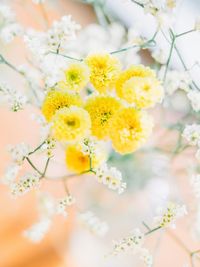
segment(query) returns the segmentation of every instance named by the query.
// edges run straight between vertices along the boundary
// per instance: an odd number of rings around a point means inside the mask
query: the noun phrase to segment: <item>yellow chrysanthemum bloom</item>
[[[85,108],[88,112],[90,114],[92,125],[91,130],[93,135],[97,137],[99,139],[103,139],[107,137],[109,133],[109,127],[110,121],[115,113],[122,107],[122,105],[119,100],[111,96],[99,95],[97,96],[93,96],[89,97],[86,103]]]
[[[84,154],[82,151],[80,146],[78,145],[69,145],[66,150],[66,164],[69,170],[74,171],[72,172],[80,173],[86,171],[90,169],[90,159],[88,154]],[[92,168],[96,168],[100,166],[106,159],[106,153],[102,150],[97,154],[92,154],[91,156],[91,160]]]
[[[84,88],[87,84],[89,81],[89,70],[87,66],[83,63],[73,63],[69,65],[69,66],[65,71],[65,81],[62,81],[58,83],[59,88],[63,89],[72,90],[78,92]]]
[[[125,70],[120,73],[116,82],[116,91],[119,97],[122,98],[123,98],[123,86],[125,82],[134,77],[153,77],[155,78],[156,76],[154,71],[148,67],[142,66],[144,65],[132,65],[134,66],[130,66],[127,70]]]
[[[161,102],[162,98],[163,98],[164,92],[163,88],[158,80],[154,77],[133,77],[126,81],[122,86],[120,90],[119,92],[118,90],[118,95],[129,103],[134,104],[138,108],[146,108],[153,107],[156,103]]]
[[[101,53],[103,54],[92,54],[87,57],[85,61],[88,66],[89,66],[90,72],[90,81],[95,88],[95,89],[101,93],[105,93],[108,89],[112,89],[114,86],[121,69],[120,61],[115,57],[111,55],[106,53]]]
[[[56,112],[52,119],[52,128],[54,137],[58,140],[63,141],[74,141],[79,140],[87,135],[91,126],[91,122],[90,117],[87,111],[82,108],[74,106],[69,107],[69,108],[65,107],[58,110]]]
[[[120,109],[115,115],[112,119],[110,126],[110,135],[114,149],[118,152],[122,154],[131,153],[133,152],[144,144],[152,131],[153,123],[152,118],[144,111],[139,111],[132,107],[125,107],[127,108]]]
[[[64,107],[70,107],[71,105],[82,106],[82,101],[79,95],[70,93],[69,92],[65,92],[58,90],[52,90],[48,92],[44,100],[42,107],[42,112],[45,117],[47,121],[50,121],[57,110]]]

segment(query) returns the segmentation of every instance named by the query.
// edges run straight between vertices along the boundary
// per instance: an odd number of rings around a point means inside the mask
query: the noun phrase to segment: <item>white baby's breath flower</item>
[[[200,92],[195,90],[190,90],[188,94],[187,95],[187,96],[191,103],[193,110],[197,112],[200,111]]]
[[[14,38],[14,37],[22,34],[23,32],[22,26],[19,25],[15,20],[15,16],[10,7],[3,4],[0,4],[0,38],[3,42],[7,43],[11,42]]]
[[[76,36],[76,33],[79,29],[80,31],[81,26],[74,21],[72,19],[70,15],[66,16],[64,16],[58,21],[54,21],[52,27],[48,30],[47,35],[47,42],[49,47],[53,49],[53,50],[59,48],[57,47],[65,48],[65,46],[69,40],[74,40]]]
[[[30,149],[29,145],[28,145],[23,142],[15,145],[9,145],[8,148],[9,153],[10,153],[13,160],[15,162],[20,165],[22,164],[25,158],[26,157],[27,157],[30,151]]]
[[[116,255],[122,252],[126,252],[130,250],[134,253],[137,253],[140,248],[142,247],[144,240],[144,234],[139,230],[141,229],[135,228],[130,234],[130,235],[118,241],[114,241],[114,245],[113,254]]]
[[[119,171],[114,167],[108,168],[108,166],[106,164],[102,164],[96,171],[96,175],[98,182],[103,184],[107,186],[110,189],[116,191],[118,191],[119,194],[123,193],[126,187],[126,183],[122,181],[122,176],[120,171]]]
[[[168,55],[167,54],[164,50],[160,49],[154,49],[153,53],[152,51],[152,56],[158,63],[162,64],[166,64]]]
[[[142,248],[140,251],[140,259],[144,262],[145,266],[149,267],[153,266],[153,258],[149,251],[145,248]]]
[[[20,166],[17,164],[13,163],[8,166],[2,179],[1,178],[2,183],[10,185],[11,184],[13,183],[11,182],[14,182],[17,176],[20,169]]]
[[[22,26],[21,26],[17,23],[11,23],[13,24],[9,24],[1,30],[0,35],[1,40],[6,43],[11,43],[9,42],[13,41],[14,37],[22,35],[23,31]]]
[[[93,212],[89,211],[82,213],[80,213],[78,217],[81,223],[92,233],[98,236],[103,236],[107,233],[108,229],[108,227],[107,223],[100,220]]]
[[[34,173],[28,173],[24,175],[19,181],[12,184],[11,185],[11,192],[13,196],[20,196],[30,191],[35,188],[37,188],[40,184],[40,178],[38,174]]]
[[[159,213],[160,211],[161,215],[155,217],[155,221],[158,227],[162,227],[161,228],[170,226],[171,227],[175,227],[176,220],[186,215],[187,213],[186,206],[184,205],[180,205],[172,202],[168,202],[165,208],[160,208]]]
[[[0,27],[2,27],[4,25],[15,21],[15,16],[13,12],[9,6],[2,4],[0,4]]]
[[[190,145],[194,146],[198,145],[198,144],[200,140],[200,125],[196,124],[191,124],[193,125],[186,125],[184,130],[182,134],[183,137],[187,140]]]
[[[165,86],[166,92],[170,95],[172,95],[175,91],[179,89],[179,90],[183,90],[187,92],[188,92],[190,88],[189,89],[190,82],[191,84],[191,79],[188,72],[184,72],[173,70],[172,71],[168,71],[166,79]],[[160,74],[162,78],[164,69],[165,68],[161,68]]]
[[[193,175],[191,179],[191,185],[196,197],[199,198],[200,198],[200,174],[195,174],[197,175]]]
[[[31,241],[31,242],[36,243],[40,242],[44,237],[45,235],[48,231],[51,225],[51,220],[46,218],[47,219],[43,219],[33,225],[28,229],[23,232],[23,235]]]
[[[28,101],[27,97],[19,91],[15,90],[17,89],[10,88],[5,84],[0,84],[0,94],[3,99],[0,100],[2,101],[6,101],[10,107],[12,111],[16,112],[24,108],[24,106]]]
[[[66,210],[67,206],[70,206],[75,203],[75,198],[73,196],[69,195],[66,196],[59,200],[59,201],[56,208],[58,214],[61,214],[66,217],[67,216],[67,212]]]
[[[56,204],[54,199],[51,195],[47,193],[39,192],[38,197],[38,206],[41,219],[42,218],[50,218],[55,214],[56,210]]]

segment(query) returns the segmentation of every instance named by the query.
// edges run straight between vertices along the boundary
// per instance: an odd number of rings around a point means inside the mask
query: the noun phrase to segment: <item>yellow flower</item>
[[[80,106],[82,105],[82,101],[80,97],[76,94],[68,93],[70,92],[65,92],[57,90],[52,90],[48,92],[44,100],[42,107],[42,112],[45,117],[47,121],[50,121],[57,110],[64,107],[69,107],[72,105]]]
[[[164,93],[163,88],[160,84],[160,82],[154,77],[133,77],[126,81],[118,92],[118,95],[129,103],[136,104],[134,105],[138,108],[146,108],[153,107],[156,103],[161,102]]]
[[[122,89],[125,82],[134,77],[156,77],[155,72],[149,68],[147,67],[145,67],[142,65],[133,66],[135,65],[131,66],[126,70],[120,73],[116,82],[116,91],[119,97],[123,98],[123,91]]]
[[[72,172],[80,173],[86,171],[90,169],[90,159],[88,154],[84,154],[81,149],[81,146],[79,145],[69,145],[66,150],[66,164],[69,170],[74,171]],[[106,155],[101,149],[100,153],[91,155],[91,160],[92,168],[96,168],[100,166],[105,160],[106,159]]]
[[[78,92],[84,88],[87,84],[89,81],[89,71],[87,66],[83,63],[72,63],[74,64],[70,64],[68,68],[65,71],[65,81],[62,81],[58,83],[59,88],[63,89],[72,90]]]
[[[152,131],[153,124],[152,119],[145,111],[141,111],[137,110],[132,107],[127,107],[118,111],[112,119],[110,126],[110,135],[114,149],[118,152],[122,154],[131,153],[133,152],[144,144]]]
[[[101,54],[95,54],[89,55],[86,59],[86,63],[88,64],[90,71],[90,81],[97,91],[101,92],[102,93],[106,92],[108,89],[112,89],[113,88],[118,75],[121,69],[121,66],[119,60],[115,57],[109,54],[103,53]]]
[[[100,95],[98,96],[93,96],[89,97],[85,107],[88,112],[89,113],[91,118],[92,126],[91,131],[92,129],[92,134],[95,136],[99,139],[103,139],[108,136],[109,132],[109,127],[110,121],[114,114],[121,108],[122,104],[115,98],[111,96]]]
[[[68,107],[70,108],[65,107],[58,110],[56,112],[52,119],[52,128],[55,138],[61,141],[74,141],[79,140],[87,135],[91,126],[90,116],[89,115],[87,111],[82,108],[74,106]]]

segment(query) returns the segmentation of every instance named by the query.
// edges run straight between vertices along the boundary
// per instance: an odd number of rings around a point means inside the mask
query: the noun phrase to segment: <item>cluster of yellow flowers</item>
[[[48,122],[51,123],[52,133],[57,140],[66,142],[68,145],[66,155],[66,159],[67,165],[76,171],[83,171],[89,168],[89,156],[83,153],[78,143],[85,138],[92,136],[99,140],[111,140],[114,150],[122,154],[133,152],[144,144],[151,133],[153,125],[152,117],[144,110],[153,106],[162,100],[163,96],[163,89],[153,70],[142,65],[132,66],[122,72],[121,63],[115,56],[105,53],[88,55],[83,62],[70,64],[65,72],[65,80],[60,82],[52,89],[48,91],[42,106],[42,112]],[[88,97],[86,89],[89,82],[93,87],[93,91]],[[98,160],[93,161],[98,162]]]

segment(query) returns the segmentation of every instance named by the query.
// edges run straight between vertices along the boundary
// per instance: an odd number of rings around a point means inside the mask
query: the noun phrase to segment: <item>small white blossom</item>
[[[126,187],[126,183],[122,181],[122,176],[120,171],[118,171],[115,167],[107,168],[109,167],[105,164],[101,165],[96,171],[96,175],[98,182],[103,184],[107,186],[110,189],[116,191],[118,191],[119,194],[123,193]]]
[[[108,226],[106,222],[102,222],[97,216],[92,213],[94,212],[88,211],[80,214],[79,213],[79,218],[80,222],[94,234],[98,236],[103,236],[107,233],[108,229]]]
[[[79,24],[72,20],[71,16],[70,15],[68,16],[64,16],[58,21],[54,21],[50,29],[46,32],[38,32],[34,30],[30,29],[27,31],[24,37],[24,40],[27,45],[27,46],[34,54],[35,55],[39,56],[47,54],[51,51],[56,52],[58,48],[64,49],[68,43],[69,41],[74,40],[76,36],[76,32],[81,28]]]
[[[142,248],[140,251],[140,258],[144,263],[147,267],[149,267],[153,266],[153,258],[149,251],[145,248]]]
[[[113,253],[114,255],[118,254],[122,252],[126,252],[129,250],[134,251],[132,252],[137,253],[139,249],[140,248],[142,247],[144,240],[144,234],[140,231],[141,230],[137,228],[133,230],[128,237],[126,237],[118,241],[114,241],[114,246]]]
[[[33,225],[28,229],[23,232],[23,235],[31,241],[31,242],[36,243],[40,242],[48,231],[51,225],[51,220],[49,219],[43,219]]]
[[[12,111],[17,112],[19,110],[23,109],[25,104],[29,101],[28,100],[26,96],[17,90],[12,88],[12,89],[7,86],[8,85],[2,84],[0,86],[0,95],[2,95],[4,101],[6,101],[9,105]]]
[[[193,110],[197,112],[200,111],[200,93],[199,91],[191,90],[190,90],[188,94],[187,95],[187,96],[191,103]]]
[[[16,178],[20,169],[20,166],[17,164],[13,163],[11,164],[7,167],[7,168],[3,177],[1,181],[5,184],[9,184],[8,185],[15,181]]]
[[[50,218],[55,214],[56,210],[56,205],[55,201],[53,197],[47,193],[43,193],[39,192],[39,197],[38,206],[41,219],[42,218]]]
[[[2,29],[0,33],[0,36],[1,40],[5,42],[6,43],[11,43],[9,42],[13,41],[14,37],[19,36],[21,36],[23,32],[23,30],[21,26],[17,23],[11,23],[13,24],[9,24]]]
[[[40,184],[40,178],[38,174],[32,173],[27,173],[29,174],[25,174],[18,182],[11,184],[11,192],[13,196],[20,196],[30,191],[35,188],[37,188]]]
[[[158,49],[154,49],[153,53],[152,51],[152,56],[158,63],[162,64],[166,64],[168,55],[167,54],[165,51],[166,50]]]
[[[198,144],[200,140],[200,125],[196,124],[191,124],[193,125],[186,125],[184,130],[182,134],[183,137],[187,140],[190,145],[194,146],[198,145]]]
[[[200,198],[200,174],[195,174],[197,175],[193,175],[191,179],[191,185],[196,197],[199,198]]]
[[[184,205],[180,205],[172,202],[168,202],[165,208],[162,208],[159,210],[160,212],[162,214],[156,217],[155,216],[155,221],[158,226],[161,227],[169,227],[167,226],[175,227],[175,224],[176,220],[186,215],[187,213],[186,206]]]
[[[73,196],[69,195],[65,196],[64,198],[60,199],[57,205],[57,208],[56,209],[58,214],[61,214],[66,217],[67,216],[67,212],[66,210],[67,206],[70,206],[75,203],[75,198]]]
[[[189,89],[190,82],[191,84],[191,79],[188,72],[184,71],[184,72],[173,70],[169,71],[168,71],[166,79],[165,86],[166,92],[170,95],[172,95],[175,91],[179,89],[179,90],[183,90],[187,92],[188,92],[190,88]],[[163,77],[163,74],[164,68],[162,68],[160,74],[161,77]]]
[[[58,48],[59,47],[64,48],[68,41],[70,40],[74,40],[76,36],[76,33],[79,29],[80,31],[81,26],[74,21],[72,19],[70,15],[68,16],[64,16],[58,21],[54,21],[52,27],[48,30],[47,34],[47,38],[49,47],[53,49],[53,50]]]
[[[16,36],[21,35],[23,31],[21,26],[15,21],[15,16],[10,7],[3,4],[0,4],[0,38],[3,42],[7,43],[11,42],[14,38]]]
[[[11,145],[8,146],[8,150],[11,155],[12,158],[14,162],[18,163],[19,165],[22,164],[25,158],[26,157],[27,157],[30,151],[30,149],[29,145],[26,144],[22,142],[23,143],[20,143],[16,145],[15,146]]]

